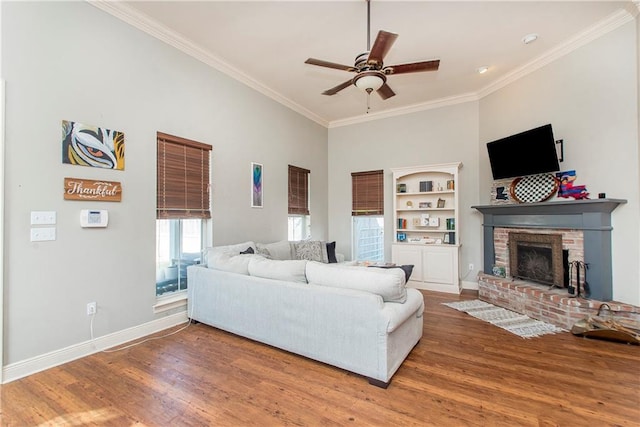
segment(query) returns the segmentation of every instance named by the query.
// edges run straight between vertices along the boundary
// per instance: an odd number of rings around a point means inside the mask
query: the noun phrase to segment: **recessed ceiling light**
[[[487,72],[489,69],[489,67],[487,66],[482,66],[478,68],[477,71],[479,74],[483,74]]]
[[[533,33],[531,34],[525,35],[522,39],[522,41],[524,44],[528,44],[532,43],[537,40],[538,36],[538,34]]]

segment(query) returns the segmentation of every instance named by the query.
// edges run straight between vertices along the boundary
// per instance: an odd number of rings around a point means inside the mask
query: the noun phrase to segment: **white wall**
[[[481,267],[481,216],[469,207],[478,203],[478,105],[476,101],[463,104],[419,112],[398,117],[329,129],[329,216],[331,220],[329,226],[329,238],[336,241],[337,250],[350,257],[351,251],[351,172],[384,169],[385,181],[385,259],[391,262],[391,246],[393,239],[393,188],[391,168],[455,162],[463,162],[459,175],[461,250],[460,266],[465,280],[475,281],[474,273],[468,274],[466,267],[469,262]]]
[[[577,184],[585,184],[593,199],[603,192],[610,198],[627,199],[627,203],[617,208],[612,214],[613,228],[613,295],[614,299],[640,306],[640,286],[638,264],[640,257],[638,220],[640,216],[638,132],[638,71],[636,22],[629,23],[529,75],[480,100],[480,197],[483,204],[488,204],[492,179],[485,146],[485,142],[551,122],[556,139],[564,139],[565,160],[561,165],[562,170],[577,170]]]
[[[265,242],[287,238],[287,163],[311,169],[312,237],[324,240],[327,233],[327,172],[326,129],[220,73],[84,2],[2,2],[2,76],[6,81],[6,161],[4,289],[4,365],[10,364],[89,340],[89,319],[85,313],[86,302],[97,301],[99,307],[95,323],[96,337],[152,321],[155,298],[155,152],[156,130],[211,144],[213,148],[213,238],[216,245],[252,239]],[[63,118],[125,132],[126,169],[122,172],[61,164],[61,122]],[[123,189],[122,203],[89,203],[63,200],[63,177],[121,181]],[[57,241],[34,243],[29,242],[29,217],[32,210],[52,210],[57,212]],[[264,164],[264,209],[250,209],[250,164],[253,160]],[[88,208],[109,209],[110,221],[108,229],[80,229],[79,211]]]

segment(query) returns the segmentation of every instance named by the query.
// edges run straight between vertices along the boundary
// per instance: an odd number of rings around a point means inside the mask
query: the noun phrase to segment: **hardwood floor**
[[[369,385],[365,378],[200,324],[193,325],[173,336],[148,342],[121,352],[96,354],[1,386],[1,426],[151,426],[322,425],[547,426],[640,426],[640,347],[581,338],[565,333],[526,340],[440,304],[447,301],[476,298],[474,294],[454,295],[424,292],[426,304],[424,336],[398,371],[387,390]]]

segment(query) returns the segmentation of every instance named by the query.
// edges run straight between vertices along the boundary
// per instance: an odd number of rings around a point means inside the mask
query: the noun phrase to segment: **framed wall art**
[[[252,184],[251,195],[251,208],[263,208],[263,165],[259,163],[252,162],[251,165],[251,180]]]
[[[62,162],[68,164],[111,169],[118,170],[124,170],[124,133],[122,132],[76,122],[64,120],[62,122]]]

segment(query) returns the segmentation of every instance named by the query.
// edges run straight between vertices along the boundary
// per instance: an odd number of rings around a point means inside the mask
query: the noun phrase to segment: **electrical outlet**
[[[95,302],[89,302],[91,303],[87,303],[86,309],[87,313],[88,316],[95,315],[97,311],[97,303]]]
[[[470,263],[468,266],[468,270],[471,271],[475,270],[474,269],[474,264]]]

